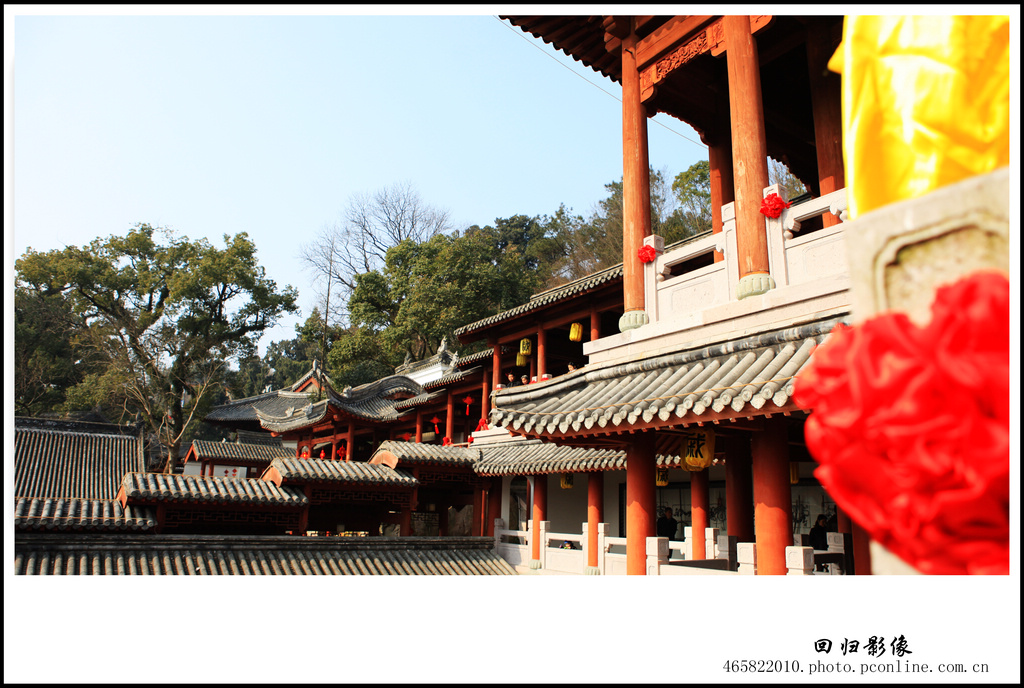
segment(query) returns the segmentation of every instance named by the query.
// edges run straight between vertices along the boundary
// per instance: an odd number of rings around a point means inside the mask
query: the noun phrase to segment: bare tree
[[[325,295],[331,284],[340,285],[342,294],[331,298],[333,315],[345,319],[348,298],[355,288],[355,276],[379,269],[383,267],[387,250],[405,240],[421,242],[437,234],[451,231],[450,211],[433,207],[424,203],[419,194],[409,182],[400,182],[383,188],[371,194],[356,194],[351,197],[343,212],[341,222],[324,227],[312,242],[302,247],[301,259],[314,274],[318,288]]]

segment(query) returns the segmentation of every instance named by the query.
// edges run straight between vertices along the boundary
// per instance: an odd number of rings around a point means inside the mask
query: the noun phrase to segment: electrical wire
[[[500,17],[491,15],[500,23],[530,45],[571,73],[597,89],[621,103],[621,99],[572,69],[529,39],[524,32],[518,30],[504,22]],[[699,146],[706,150],[707,146],[701,142],[695,141],[683,134],[674,130],[662,123],[652,118],[648,119],[659,126],[691,143]]]

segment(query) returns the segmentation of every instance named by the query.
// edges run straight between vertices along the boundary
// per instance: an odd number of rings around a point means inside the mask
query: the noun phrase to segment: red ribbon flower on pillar
[[[806,444],[819,465],[814,474],[842,509],[888,550],[925,574],[1009,574],[1009,339],[1009,281],[1001,273],[979,272],[937,290],[930,324],[921,328],[900,312],[883,313],[854,327],[837,327],[796,381],[795,401],[812,412],[805,424]]]
[[[452,441],[450,437],[444,437],[442,441],[442,446],[448,446],[452,445]]]
[[[468,416],[470,413],[470,406],[473,401],[473,396],[468,395],[460,401],[466,404],[466,415]]]
[[[779,217],[783,210],[790,207],[791,203],[785,201],[775,193],[771,193],[763,199],[760,209],[761,213],[770,218],[775,219]]]
[[[489,429],[485,418],[481,418],[476,427],[476,431],[486,430]]]
[[[654,261],[657,256],[657,251],[653,246],[645,244],[638,251],[638,256],[642,263],[647,263]]]
[[[410,441],[413,435],[409,432],[406,432],[399,436],[404,440],[402,441],[408,442]]]

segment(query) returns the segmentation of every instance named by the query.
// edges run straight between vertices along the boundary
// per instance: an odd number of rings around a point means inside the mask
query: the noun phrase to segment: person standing
[[[671,508],[666,508],[662,517],[658,519],[656,531],[658,537],[665,537],[670,540],[674,540],[678,526],[678,522],[673,517],[673,513]]]

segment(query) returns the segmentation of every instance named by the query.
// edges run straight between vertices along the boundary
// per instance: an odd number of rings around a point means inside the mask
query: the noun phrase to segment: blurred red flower
[[[883,313],[855,327],[838,326],[796,380],[795,401],[812,412],[805,425],[806,444],[819,465],[814,474],[840,507],[878,542],[924,574],[1009,573],[1009,281],[1000,273],[980,272],[937,290],[929,326],[919,327],[900,312]]]

